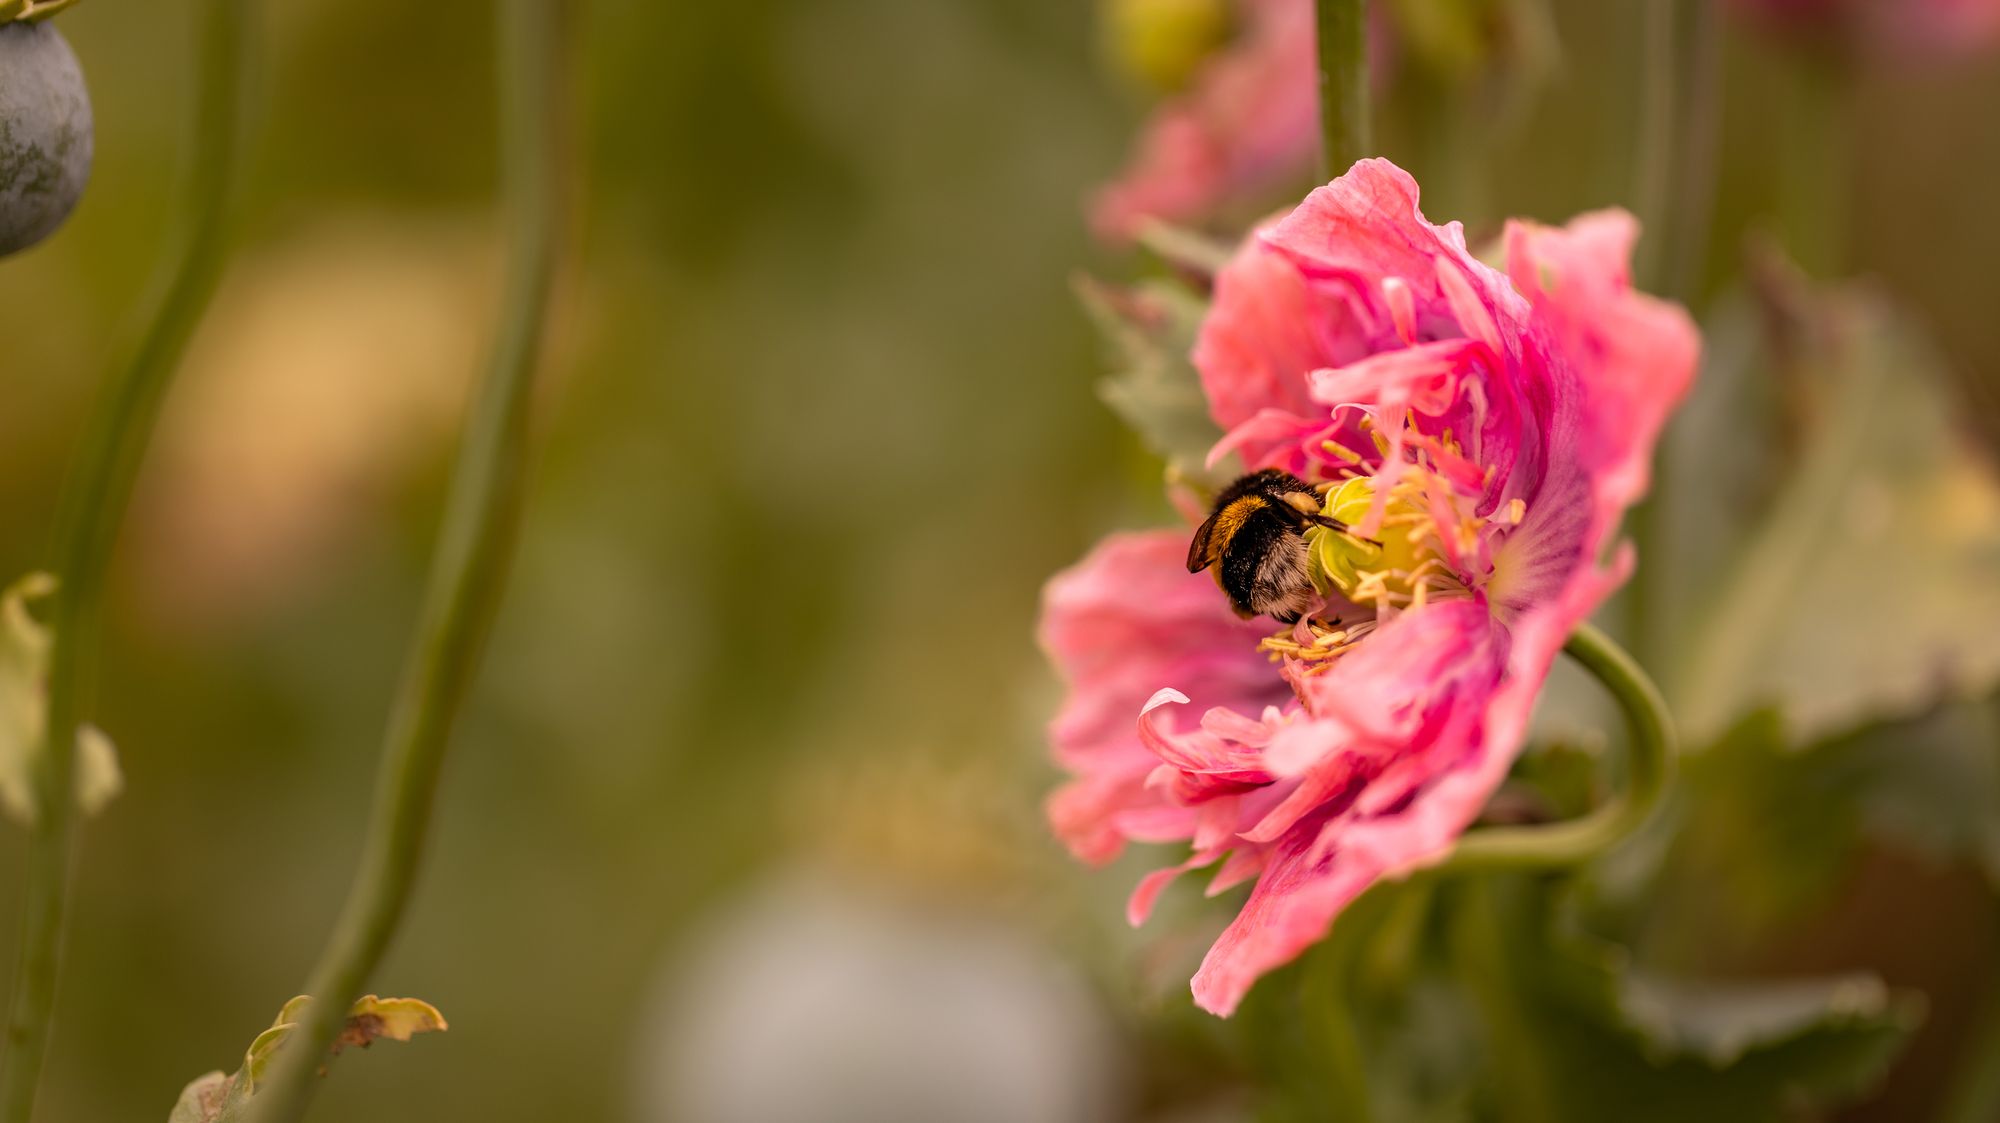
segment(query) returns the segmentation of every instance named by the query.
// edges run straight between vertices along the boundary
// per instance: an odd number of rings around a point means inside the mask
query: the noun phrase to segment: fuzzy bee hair
[[[1209,568],[1239,617],[1269,616],[1290,624],[1312,609],[1317,599],[1310,579],[1304,531],[1316,525],[1342,526],[1337,522],[1320,514],[1320,494],[1312,484],[1279,469],[1267,469],[1238,478],[1219,494],[1207,520],[1195,532],[1186,562],[1189,573]]]

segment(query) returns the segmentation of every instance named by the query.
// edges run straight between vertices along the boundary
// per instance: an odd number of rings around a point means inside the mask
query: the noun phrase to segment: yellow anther
[[[1361,463],[1363,458],[1359,453],[1336,441],[1326,440],[1323,444],[1323,449],[1327,452],[1346,461],[1357,464]]]

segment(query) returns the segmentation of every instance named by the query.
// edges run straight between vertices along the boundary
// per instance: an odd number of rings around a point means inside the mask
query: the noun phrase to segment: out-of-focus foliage
[[[1776,706],[1800,743],[1951,699],[1983,697],[2000,678],[2000,486],[1990,466],[1952,423],[1952,404],[1934,352],[1881,298],[1858,292],[1819,294],[1767,263],[1759,280],[1772,342],[1747,364],[1732,325],[1714,333],[1718,355],[1701,390],[1709,403],[1680,428],[1667,492],[1673,513],[1654,563],[1682,578],[1684,595],[1667,614],[1699,621],[1674,665],[1669,687],[1687,737],[1699,747],[1749,711]],[[1776,489],[1767,502],[1745,512],[1740,482],[1776,475]],[[1697,559],[1720,544],[1732,552],[1719,569],[1705,569]]]
[[[1208,412],[1198,375],[1189,358],[1205,303],[1176,281],[1155,281],[1125,291],[1087,278],[1078,281],[1078,294],[1107,341],[1112,373],[1100,383],[1099,391],[1107,405],[1166,463],[1169,478],[1204,483],[1213,491],[1240,473],[1240,460],[1232,455],[1212,469],[1207,466],[1208,452],[1223,434]]]
[[[1092,6],[1071,0],[775,0],[669,5],[603,0],[586,5],[580,227],[515,584],[441,792],[426,873],[377,986],[431,996],[453,1013],[452,1033],[341,1068],[322,1092],[321,1116],[509,1120],[662,1118],[720,1085],[657,1094],[664,1072],[759,1077],[785,1058],[744,1053],[704,1067],[679,1034],[713,997],[794,981],[802,1011],[897,985],[871,940],[918,948],[936,987],[872,1008],[874,1036],[834,1023],[787,1039],[864,1051],[949,1021],[1005,977],[1020,1039],[1099,1011],[1089,1067],[1033,1049],[952,1070],[1090,1085],[1017,1089],[1028,1104],[1106,1105],[1107,1119],[1231,1119],[1320,1106],[1327,1045],[1320,955],[1265,983],[1235,1022],[1194,1013],[1184,981],[1220,924],[1219,903],[1171,893],[1146,930],[1126,930],[1119,902],[1153,854],[1096,873],[1070,868],[1038,820],[1048,683],[1028,631],[1040,582],[1108,528],[1162,521],[1158,462],[1096,397],[1096,384],[1170,456],[1200,464],[1201,417],[1138,412],[1138,386],[1191,374],[1159,336],[1106,364],[1065,279],[1126,270],[1087,243],[1081,201],[1116,165],[1140,106],[1103,68]],[[195,348],[117,559],[97,714],[120,738],[129,790],[88,828],[43,1111],[51,1120],[154,1119],[296,987],[350,877],[380,729],[425,563],[460,390],[492,325],[488,4],[299,0],[259,5],[266,64],[238,262]],[[1986,884],[1996,859],[1991,713],[1973,702],[1853,730],[1912,701],[1937,667],[1884,678],[1829,644],[1812,682],[1757,661],[1719,692],[1670,814],[1571,894],[1533,883],[1399,887],[1384,899],[1358,970],[1363,1052],[1383,1119],[1622,1118],[1641,1095],[1705,1095],[1700,1114],[1751,1119],[1797,1093],[1871,1120],[1924,1117],[1963,1034],[1966,1000],[1992,966]],[[1799,452],[1946,500],[1965,469],[1952,432],[1999,433],[2000,339],[1987,275],[2000,247],[1984,185],[2000,180],[2000,132],[1966,127],[2000,109],[2000,69],[1967,64],[1852,75],[1856,177],[1845,255],[1936,338],[1886,387],[1839,366],[1774,382],[1754,302],[1705,299],[1740,270],[1744,232],[1776,225],[1772,155],[1790,144],[1767,44],[1729,39],[1717,202],[1700,293],[1710,364],[1667,467],[1667,541],[1649,544],[1641,578],[1712,595],[1773,512],[1798,507]],[[80,417],[161,249],[187,91],[186,10],[89,0],[60,17],[89,77],[99,130],[93,185],[57,237],[0,265],[7,329],[0,429],[0,575],[35,570]],[[1561,0],[1518,33],[1501,65],[1453,75],[1408,54],[1382,90],[1380,146],[1424,181],[1426,210],[1484,243],[1508,213],[1551,220],[1630,198],[1640,5]],[[1808,527],[1836,547],[1781,583],[1791,608],[1760,640],[1814,645],[1812,629],[1854,626],[1876,654],[1947,651],[1962,694],[1990,675],[1990,583],[1929,584],[1937,539],[1894,547],[1888,522]],[[1532,815],[1571,815],[1615,784],[1620,738],[1611,714],[1566,723],[1574,746],[1529,757],[1509,794]],[[1825,443],[1856,390],[1887,393],[1894,445]],[[1904,348],[1920,329],[1866,304],[1866,345]],[[1706,623],[1692,611],[1655,620],[1663,651],[1684,651]],[[17,894],[21,832],[0,830],[0,896]],[[820,974],[797,932],[838,930],[842,954]],[[1914,1018],[1920,989],[1930,1015],[1881,1083],[1873,1080]],[[1153,288],[1185,333],[1193,287]],[[1779,393],[1801,383],[1833,392],[1796,417]],[[1802,698],[1782,722],[1744,709]]]
[[[51,640],[49,630],[31,615],[31,605],[52,593],[57,584],[51,575],[37,571],[0,590],[0,807],[18,823],[31,824],[39,811],[35,783],[46,723],[45,687]],[[75,795],[86,815],[94,815],[119,793],[123,783],[114,746],[101,730],[86,724],[77,730]]]
[[[285,1004],[269,1028],[258,1034],[246,1051],[243,1063],[235,1073],[209,1072],[189,1083],[171,1112],[168,1123],[224,1123],[241,1118],[278,1052],[291,1036],[311,999],[301,994]],[[365,1048],[378,1039],[406,1042],[415,1034],[442,1031],[448,1028],[443,1016],[431,1004],[415,998],[383,998],[370,994],[354,1001],[332,1049],[334,1056],[351,1045]]]

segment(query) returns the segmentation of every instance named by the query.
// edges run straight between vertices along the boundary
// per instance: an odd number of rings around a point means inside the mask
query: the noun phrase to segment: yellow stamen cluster
[[[1373,620],[1345,626],[1337,619],[1329,623],[1310,618],[1260,642],[1260,650],[1267,652],[1273,661],[1290,660],[1304,664],[1304,672],[1309,674],[1321,672],[1331,665],[1334,659],[1343,654],[1376,628]]]
[[[1318,529],[1310,533],[1309,554],[1312,577],[1323,593],[1339,592],[1358,605],[1373,605],[1379,610],[1421,606],[1433,595],[1464,589],[1442,559],[1440,531],[1430,511],[1427,487],[1443,484],[1421,467],[1412,464],[1390,488],[1378,528],[1371,540],[1351,530]],[[1363,524],[1375,506],[1377,482],[1373,477],[1356,476],[1343,481],[1328,494],[1322,511],[1351,528]]]
[[[1343,445],[1326,441],[1325,450],[1352,465],[1345,478],[1327,488],[1321,512],[1349,529],[1315,528],[1307,532],[1309,573],[1322,596],[1340,595],[1363,611],[1373,608],[1374,618],[1351,624],[1309,618],[1261,642],[1270,657],[1304,664],[1304,674],[1318,673],[1375,629],[1384,614],[1403,609],[1419,609],[1432,600],[1469,595],[1470,590],[1447,556],[1477,565],[1487,526],[1517,526],[1525,516],[1525,503],[1517,497],[1488,517],[1469,514],[1463,490],[1451,481],[1469,474],[1462,449],[1449,430],[1437,435],[1423,434],[1412,423],[1399,450],[1365,418],[1362,425],[1386,462],[1401,464],[1382,495],[1383,474],[1368,474],[1362,457]],[[1380,515],[1365,538],[1357,528],[1368,527],[1379,501]]]

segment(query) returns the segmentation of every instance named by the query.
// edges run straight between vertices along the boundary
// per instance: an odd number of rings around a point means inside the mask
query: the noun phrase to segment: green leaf
[[[185,1087],[169,1117],[168,1123],[216,1123],[228,1108],[235,1085],[235,1077],[218,1071],[207,1073],[191,1082]]]
[[[1871,727],[1815,751],[1814,756],[1827,755],[1856,795],[1861,829],[1871,836],[1935,861],[1967,860],[1976,865],[1994,886],[2000,889],[2000,750],[2000,710],[1990,701],[1955,704],[1913,721]]]
[[[226,1076],[218,1071],[202,1075],[185,1087],[170,1116],[169,1123],[236,1123],[284,1043],[288,1040],[312,1000],[303,994],[287,1001],[272,1024],[252,1041],[237,1072]],[[346,1021],[328,1055],[337,1055],[348,1046],[366,1047],[380,1037],[405,1042],[417,1033],[443,1031],[449,1027],[439,1011],[429,1003],[413,998],[383,998],[370,994],[359,999],[350,1007]]]
[[[1772,706],[1783,712],[1790,744],[1805,744],[1879,719],[1921,712],[1944,700],[1980,696],[2000,678],[2000,483],[1954,426],[1935,352],[1883,300],[1862,291],[1803,292],[1781,277],[1767,282],[1777,321],[1791,316],[1777,353],[1796,391],[1791,412],[1800,420],[1794,468],[1720,583],[1668,686],[1691,745],[1702,746],[1747,714]],[[1676,497],[1680,503],[1733,503],[1727,480],[1709,491]],[[1740,438],[1778,443],[1781,433]],[[1717,444],[1718,457],[1739,452]]]
[[[1152,450],[1167,462],[1169,474],[1213,491],[1240,473],[1234,457],[1210,470],[1204,466],[1205,457],[1223,434],[1210,415],[1198,373],[1189,358],[1206,305],[1199,297],[1178,283],[1156,279],[1131,288],[1114,287],[1084,276],[1076,280],[1077,293],[1104,338],[1113,372],[1098,385],[1099,395]]]
[[[1620,983],[1620,1008],[1628,1024],[1637,1030],[1658,1059],[1689,1057],[1719,1069],[1734,1065],[1751,1053],[1782,1047],[1816,1034],[1893,1023],[1914,1029],[1921,1010],[1912,998],[1895,994],[1877,977],[1866,974],[1797,979],[1690,982],[1648,977],[1635,971]],[[1835,1090],[1851,1092],[1861,1088],[1851,1086]]]
[[[0,592],[0,808],[25,826],[34,823],[38,810],[34,772],[46,739],[46,684],[52,636],[30,611],[30,605],[55,593],[58,581],[50,574],[38,572],[24,576]],[[122,775],[111,740],[100,730],[86,723],[77,729],[76,797],[86,814],[95,814],[122,789]]]
[[[1745,720],[1705,751],[1687,759],[1668,802],[1648,828],[1593,867],[1587,893],[1578,898],[1594,929],[1617,934],[1644,948],[1651,966],[1675,971],[1732,974],[1761,969],[1772,961],[1772,948],[1789,946],[1839,907],[1867,850],[1893,850],[1938,864],[1965,862],[2000,887],[2000,734],[1990,703],[1960,703],[1910,721],[1879,725],[1799,752],[1788,748],[1777,715],[1767,711]]]
[[[1879,1079],[1922,1017],[1921,998],[1892,991],[1870,976],[1777,980],[1680,980],[1637,969],[1624,948],[1552,922],[1557,915],[1548,886],[1514,879],[1465,884],[1452,928],[1464,979],[1486,1022],[1498,1118],[1546,1123],[1701,1119],[1706,1123],[1766,1123],[1810,1107],[1825,1108],[1863,1093]]]

